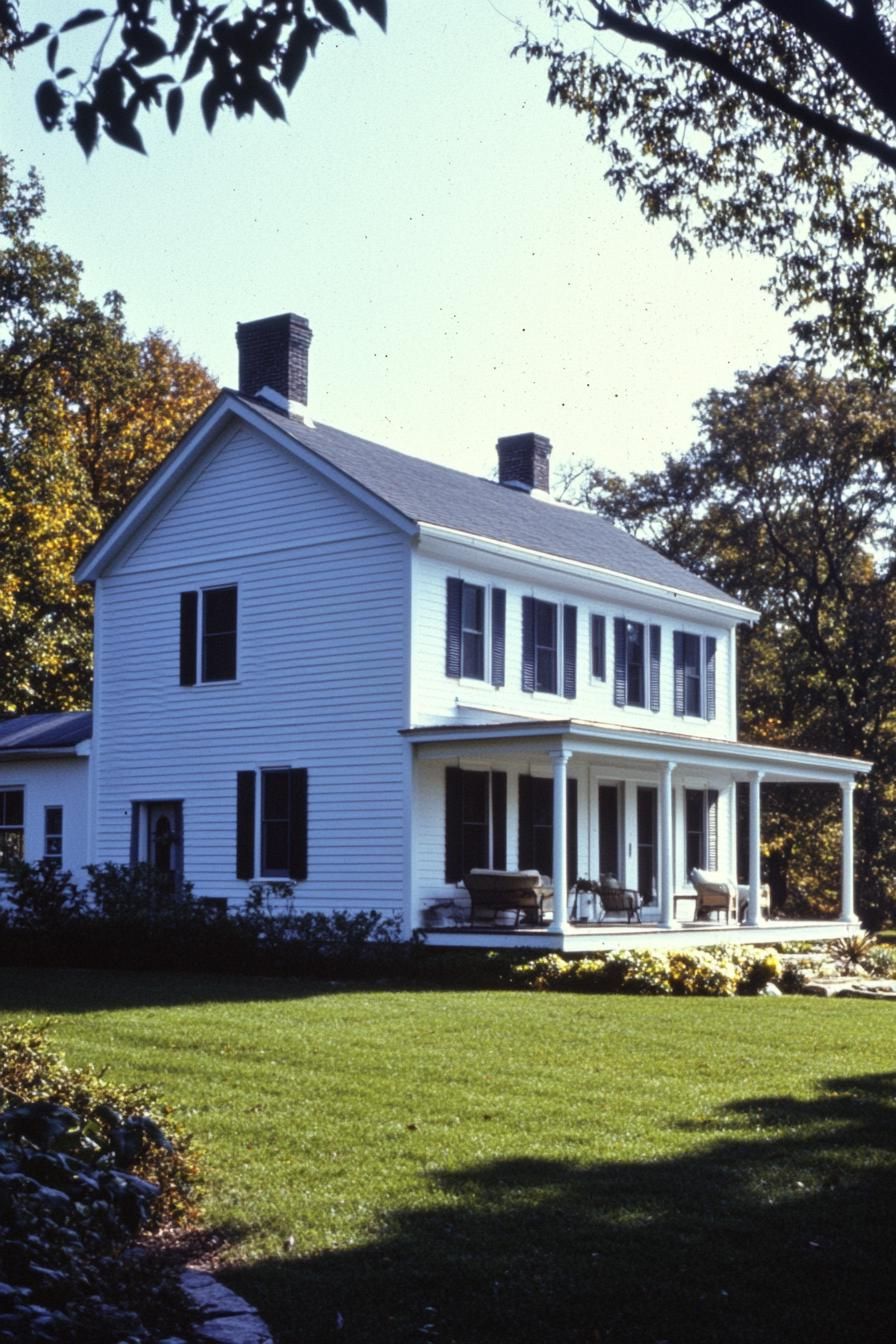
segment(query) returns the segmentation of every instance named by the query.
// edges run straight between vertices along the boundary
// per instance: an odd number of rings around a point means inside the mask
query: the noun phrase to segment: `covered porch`
[[[481,718],[406,730],[413,754],[412,924],[434,945],[497,947],[513,944],[540,949],[586,952],[633,946],[690,947],[723,942],[751,944],[830,940],[858,930],[853,879],[853,794],[857,778],[871,770],[867,761],[663,732],[651,733],[581,720],[510,719],[482,714]],[[839,907],[831,919],[785,920],[764,910],[761,870],[763,784],[827,784],[839,794],[842,826]],[[508,870],[538,868],[551,890],[539,918],[490,920],[478,909],[472,918],[463,878],[472,867]],[[712,869],[737,881],[738,844],[746,852],[748,873],[741,873],[736,918],[696,917],[695,890],[688,877],[693,868]],[[609,877],[638,896],[638,918],[606,910],[598,896],[575,897],[575,882],[583,877],[599,884]],[[738,824],[737,785],[749,793],[748,816]]]

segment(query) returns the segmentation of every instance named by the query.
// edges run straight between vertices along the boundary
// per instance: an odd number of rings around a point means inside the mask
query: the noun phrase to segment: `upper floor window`
[[[237,661],[237,586],[229,585],[202,590],[183,592],[180,596],[180,685],[195,685],[198,675],[202,682],[232,681],[236,679]]]
[[[20,789],[0,789],[0,868],[7,867],[10,861],[15,859],[22,860],[24,851],[24,791]]]
[[[698,717],[710,720],[715,717],[715,678],[716,638],[678,631],[674,635],[674,707],[676,715]]]
[[[619,706],[649,707],[654,713],[660,709],[660,675],[661,631],[659,626],[617,618],[614,622],[614,703]]]
[[[448,577],[446,589],[446,676],[489,681],[496,686],[504,685],[506,590],[470,583],[455,577]]]
[[[62,862],[63,822],[63,808],[59,806],[46,806],[44,813],[44,858],[59,868]]]
[[[556,694],[562,675],[562,692],[565,698],[574,698],[576,693],[576,636],[577,610],[575,606],[565,605],[561,608],[557,604],[532,597],[523,597],[522,690]]]
[[[606,619],[603,615],[591,614],[591,677],[596,680],[606,680]]]

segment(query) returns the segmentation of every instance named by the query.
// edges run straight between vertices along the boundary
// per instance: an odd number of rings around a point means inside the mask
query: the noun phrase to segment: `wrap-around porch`
[[[435,945],[506,946],[509,940],[528,947],[585,952],[623,946],[696,946],[720,942],[757,943],[830,940],[857,929],[853,875],[853,798],[856,779],[871,768],[867,761],[662,732],[651,733],[577,720],[503,720],[496,717],[479,722],[456,722],[407,730],[414,758],[412,921]],[[832,919],[786,920],[764,913],[761,869],[762,789],[764,783],[826,784],[839,791],[842,822],[839,909]],[[538,866],[553,892],[542,917],[505,924],[464,917],[465,892],[456,854],[451,860],[450,779],[476,783],[470,794],[485,800],[480,813],[461,818],[461,847],[490,862],[466,865],[510,869]],[[736,879],[738,845],[748,860],[735,922],[695,917],[694,889],[687,878],[693,867],[718,869]],[[599,882],[609,874],[640,895],[639,920],[613,919],[593,897],[590,904],[572,891],[578,877]],[[534,840],[529,837],[530,818],[525,780],[538,779],[542,810]],[[439,905],[453,910],[448,927],[433,927],[426,913]],[[749,806],[738,835],[737,785],[747,786]]]

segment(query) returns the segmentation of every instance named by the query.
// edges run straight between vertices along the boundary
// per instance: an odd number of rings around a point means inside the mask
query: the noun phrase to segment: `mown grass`
[[[807,999],[662,1000],[518,993],[427,991],[220,978],[5,971],[0,986],[3,1015],[58,1016],[57,1039],[71,1061],[107,1065],[116,1077],[158,1086],[206,1150],[208,1222],[228,1228],[232,1243],[227,1279],[262,1309],[282,1344],[553,1341],[771,1344],[794,1336],[817,1344],[891,1340],[896,1326],[892,1289],[896,1018],[891,1004]]]

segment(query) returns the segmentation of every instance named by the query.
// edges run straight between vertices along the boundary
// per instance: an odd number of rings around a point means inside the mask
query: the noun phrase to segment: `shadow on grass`
[[[896,1295],[893,1285],[896,1123],[896,1074],[830,1080],[817,1099],[759,1098],[727,1107],[710,1122],[714,1132],[730,1126],[733,1136],[675,1158],[653,1162],[584,1166],[536,1159],[506,1160],[436,1176],[440,1208],[394,1210],[367,1245],[301,1259],[270,1260],[224,1274],[225,1281],[260,1307],[280,1344],[408,1344],[428,1339],[443,1344],[656,1344],[779,1344],[784,1341],[830,1344],[889,1344],[896,1336]]]

